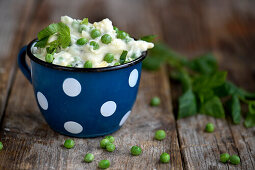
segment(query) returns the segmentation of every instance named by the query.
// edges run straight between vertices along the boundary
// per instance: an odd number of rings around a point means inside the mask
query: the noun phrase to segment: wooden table
[[[138,97],[132,113],[123,128],[112,135],[116,138],[116,151],[109,153],[99,148],[99,141],[103,138],[75,139],[76,145],[74,149],[68,150],[61,146],[68,137],[57,134],[49,128],[39,111],[33,94],[31,85],[17,68],[16,60],[18,51],[21,47],[31,41],[42,28],[53,22],[58,22],[61,15],[69,15],[75,18],[89,17],[90,21],[97,21],[109,16],[115,25],[137,37],[149,34],[156,34],[172,48],[190,57],[210,51],[216,55],[221,68],[229,72],[228,78],[237,84],[242,86],[248,90],[255,90],[255,2],[242,0],[229,1],[216,0],[212,1],[206,0],[192,1],[148,0],[63,0],[40,0],[35,1],[29,0],[0,0],[0,118],[1,122],[0,140],[4,145],[4,149],[0,151],[0,169],[96,169],[99,160],[108,159],[112,162],[111,169],[235,169],[255,169],[255,128],[246,129],[243,125],[233,125],[230,120],[216,119],[202,115],[179,120],[175,120],[172,103],[175,105],[178,92],[178,84],[172,83],[171,89],[168,74],[168,68],[163,68],[157,72],[149,72],[143,71]],[[223,152],[240,155],[241,163],[237,166],[219,163],[219,155]],[[140,144],[144,152],[140,157],[132,157],[129,153],[130,146]],[[168,137],[163,141],[156,141],[152,139],[156,129],[165,129]],[[170,152],[171,160],[169,164],[159,164],[159,157],[162,152]],[[153,108],[148,105],[151,98],[156,95],[160,97],[162,101],[160,107]],[[215,124],[216,128],[215,133],[209,134],[203,132],[205,125],[209,121]],[[89,164],[83,162],[83,157],[88,152],[92,152],[96,157],[95,161]]]

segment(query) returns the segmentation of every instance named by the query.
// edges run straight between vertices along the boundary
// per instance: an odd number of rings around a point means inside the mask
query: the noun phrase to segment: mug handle
[[[31,72],[31,70],[29,66],[27,65],[26,60],[26,54],[27,46],[24,46],[19,52],[17,62],[18,60],[18,65],[20,69],[24,75],[29,81],[31,83],[32,83]]]

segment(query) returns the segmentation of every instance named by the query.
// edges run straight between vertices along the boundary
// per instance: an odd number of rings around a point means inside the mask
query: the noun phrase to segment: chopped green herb
[[[80,24],[84,24],[87,25],[89,23],[88,18],[84,18],[81,22]]]
[[[124,64],[126,60],[126,57],[128,53],[128,51],[124,50],[123,51],[120,57],[120,64]]]

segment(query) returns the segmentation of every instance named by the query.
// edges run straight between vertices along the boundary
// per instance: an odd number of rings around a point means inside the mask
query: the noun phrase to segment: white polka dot
[[[129,80],[129,85],[130,87],[134,87],[136,85],[138,78],[138,73],[137,69],[135,69],[130,73]]]
[[[69,122],[65,122],[64,125],[65,130],[73,134],[78,134],[82,132],[83,131],[83,127],[78,123],[73,121],[67,121]]]
[[[128,111],[123,117],[120,122],[119,125],[120,126],[122,126],[125,122],[129,116],[131,112],[132,111]]]
[[[100,110],[102,115],[105,117],[108,117],[112,115],[116,110],[117,106],[115,102],[113,101],[108,101],[106,102],[102,105]]]
[[[48,102],[46,98],[41,92],[37,92],[37,99],[40,106],[43,110],[47,110],[48,108]]]
[[[63,90],[65,93],[67,95],[71,97],[74,97],[80,94],[81,90],[81,86],[79,82],[76,79],[72,78],[68,78],[64,80],[63,85]]]

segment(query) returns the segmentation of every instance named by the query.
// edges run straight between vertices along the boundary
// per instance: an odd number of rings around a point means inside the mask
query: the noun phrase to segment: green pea
[[[75,143],[72,139],[67,139],[66,141],[65,139],[64,146],[65,148],[70,149],[74,147]]]
[[[153,97],[151,100],[150,105],[153,106],[159,106],[160,104],[160,98],[158,97]]]
[[[77,20],[73,20],[72,25],[72,27],[78,29],[79,25],[79,22]]]
[[[165,131],[163,130],[157,130],[155,133],[155,139],[157,140],[161,140],[165,139],[166,135]]]
[[[111,43],[112,39],[112,37],[108,34],[104,34],[101,38],[101,42],[105,44],[107,44]]]
[[[81,38],[77,40],[76,43],[78,45],[83,45],[87,43],[89,41],[85,38]]]
[[[47,54],[45,58],[45,61],[49,63],[52,63],[54,59],[53,55],[51,54]]]
[[[128,36],[128,34],[126,32],[122,31],[118,31],[117,34],[117,38],[120,39],[125,40]]]
[[[112,136],[107,136],[104,138],[109,140],[109,142],[113,143],[115,140],[116,139]]]
[[[223,163],[225,163],[229,160],[230,156],[228,153],[224,153],[220,155],[220,161]]]
[[[115,66],[120,65],[120,64],[121,63],[117,62],[113,65]]]
[[[104,149],[106,148],[107,144],[109,144],[111,142],[107,139],[102,139],[100,142],[100,147]]]
[[[113,62],[114,58],[114,55],[111,53],[107,53],[104,58],[104,62],[105,60],[108,64],[109,63]]]
[[[94,29],[90,32],[90,36],[94,39],[100,36],[101,34],[101,33],[98,29]]]
[[[170,160],[170,155],[169,154],[164,152],[164,154],[163,152],[160,156],[160,161],[163,163],[168,163]]]
[[[99,49],[99,44],[97,42],[93,41],[92,42],[91,40],[90,45],[93,46],[93,50],[95,50]]]
[[[99,168],[102,169],[106,169],[110,167],[110,161],[108,160],[101,160],[98,165]]]
[[[240,159],[239,156],[235,155],[231,155],[233,156],[230,156],[229,160],[231,164],[238,165],[240,163]]]
[[[117,33],[119,30],[117,27],[113,26],[113,28]]]
[[[106,146],[106,150],[109,152],[113,152],[115,149],[115,145],[112,143],[108,143]]]
[[[88,163],[92,162],[94,159],[94,155],[91,153],[87,153],[84,158],[84,161]]]
[[[120,64],[124,64],[126,60],[126,57],[128,53],[128,51],[124,50],[123,51],[120,57]]]
[[[131,154],[135,156],[137,156],[141,154],[142,152],[142,151],[141,147],[137,146],[132,146],[131,150]]]
[[[91,61],[86,61],[84,64],[84,68],[92,68],[93,66]]]
[[[87,26],[83,24],[79,26],[78,31],[78,32],[82,33],[82,31],[87,29]]]
[[[1,141],[0,143],[0,150],[4,149],[3,148],[3,145]]]
[[[205,128],[205,131],[209,133],[215,132],[214,131],[214,125],[212,123],[208,123]]]

